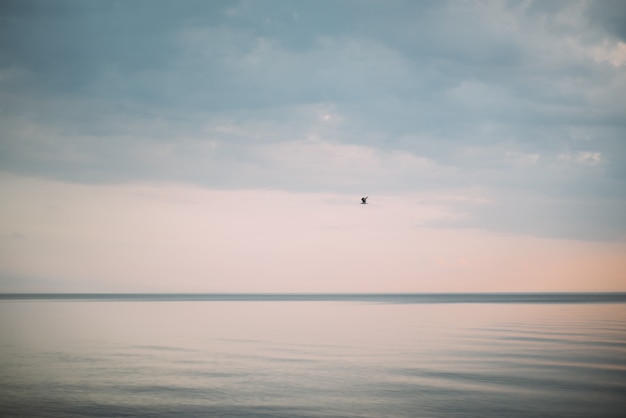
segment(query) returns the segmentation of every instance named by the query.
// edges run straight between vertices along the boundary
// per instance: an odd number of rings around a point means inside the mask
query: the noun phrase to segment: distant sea
[[[524,294],[0,294],[0,417],[463,417],[622,417],[626,411],[626,293]]]

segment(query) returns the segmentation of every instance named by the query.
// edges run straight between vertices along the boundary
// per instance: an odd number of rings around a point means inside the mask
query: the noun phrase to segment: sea
[[[626,293],[527,294],[0,294],[0,417],[479,417],[626,417]]]

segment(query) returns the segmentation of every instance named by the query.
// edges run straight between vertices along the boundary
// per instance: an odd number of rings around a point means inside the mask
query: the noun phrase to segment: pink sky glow
[[[626,244],[622,242],[603,242],[542,238],[529,235],[496,233],[477,229],[435,226],[433,222],[464,217],[446,204],[452,200],[476,198],[471,191],[459,191],[458,196],[432,194],[371,196],[368,205],[360,205],[358,196],[261,190],[216,190],[172,183],[134,183],[119,185],[82,185],[3,174],[0,178],[0,277],[12,279],[0,282],[0,291],[284,292],[443,292],[626,291]]]

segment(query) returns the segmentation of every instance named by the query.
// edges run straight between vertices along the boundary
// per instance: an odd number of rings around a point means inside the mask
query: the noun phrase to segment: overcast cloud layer
[[[0,5],[0,170],[18,178],[36,178],[89,185],[138,183],[182,183],[214,190],[271,190],[301,193],[327,193],[357,200],[361,196],[428,196],[457,215],[432,218],[430,227],[474,228],[494,232],[589,241],[625,241],[626,232],[626,1],[271,1],[4,1]]]

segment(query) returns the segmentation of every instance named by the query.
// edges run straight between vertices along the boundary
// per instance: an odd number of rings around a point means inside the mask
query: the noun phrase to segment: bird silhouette
[[[367,204],[367,201],[366,201],[368,197],[367,195],[366,197],[362,197],[361,200],[361,204]]]

